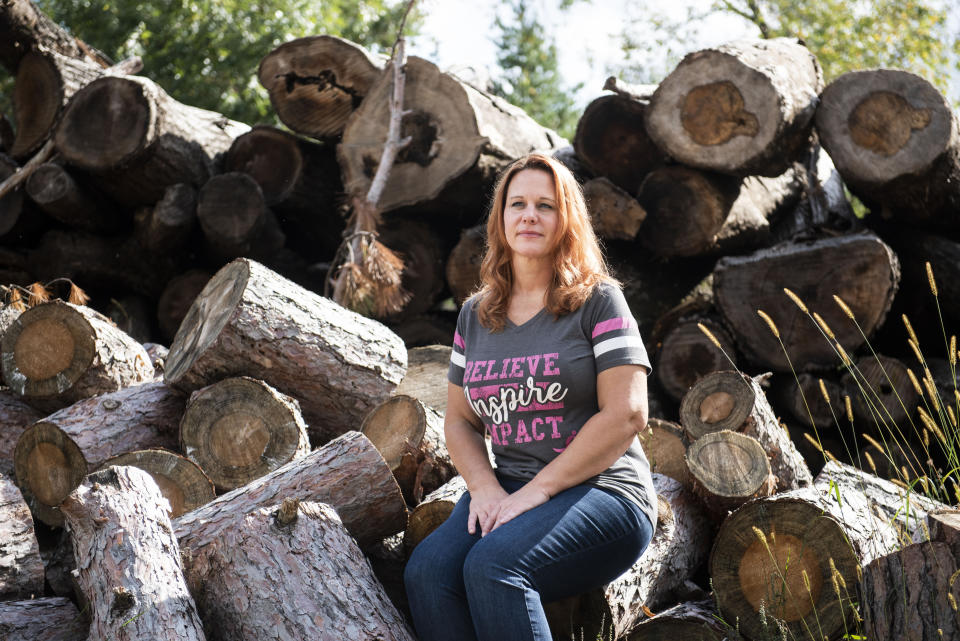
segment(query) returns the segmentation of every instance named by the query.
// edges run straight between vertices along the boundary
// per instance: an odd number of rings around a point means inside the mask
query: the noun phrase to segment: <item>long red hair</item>
[[[487,223],[487,245],[481,266],[481,282],[476,308],[481,324],[494,331],[501,331],[505,326],[509,299],[513,286],[512,251],[507,242],[504,229],[504,212],[508,188],[513,177],[521,171],[529,169],[543,171],[553,178],[558,219],[557,242],[553,255],[553,280],[547,292],[546,309],[557,317],[577,310],[590,296],[595,286],[602,282],[618,284],[610,275],[600,246],[592,226],[582,191],[576,180],[566,167],[549,156],[535,153],[519,159],[513,163],[502,173],[497,182]]]

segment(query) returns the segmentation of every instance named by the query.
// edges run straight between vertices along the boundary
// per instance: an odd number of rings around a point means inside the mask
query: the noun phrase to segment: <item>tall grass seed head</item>
[[[850,319],[855,321],[856,319],[854,314],[848,305],[837,295],[833,295],[833,298],[836,303],[841,309]]]
[[[809,310],[800,297],[788,288],[783,288],[783,290],[786,294],[798,307],[804,313],[809,315]]]
[[[826,335],[832,340],[837,340],[832,330],[826,322],[818,313],[814,312],[813,316],[815,320],[821,328]]]
[[[854,420],[852,407],[852,403],[849,395],[844,395],[844,403],[847,417],[849,422],[853,423]]]
[[[938,292],[931,265],[928,260],[925,265],[929,285],[934,297],[938,297]]]
[[[853,363],[843,347],[839,342],[835,342],[835,346],[839,354],[840,354],[842,363],[847,366],[852,368]]]
[[[780,333],[776,325],[771,317],[767,313],[762,310],[757,309],[758,314],[766,323],[775,337],[780,338]]]
[[[902,321],[907,331],[909,339],[918,345],[919,342],[911,324],[906,314],[902,314]]]
[[[924,393],[916,376],[912,369],[907,368],[908,377],[910,378],[911,382],[919,396],[922,397]]]
[[[918,343],[913,339],[908,340],[908,344],[913,352],[919,363],[924,363],[924,359],[920,350]]]
[[[697,326],[700,330],[717,348],[721,350],[723,349],[718,339],[714,335],[702,322],[698,322]]]
[[[828,406],[832,404],[823,379],[819,377],[818,382],[821,393],[824,399]]]

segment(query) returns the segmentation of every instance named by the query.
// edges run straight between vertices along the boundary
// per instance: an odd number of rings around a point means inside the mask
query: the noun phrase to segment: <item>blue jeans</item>
[[[542,604],[597,588],[619,576],[641,556],[652,536],[652,526],[640,508],[615,493],[581,484],[558,494],[546,503],[524,513],[502,525],[484,537],[468,534],[469,492],[460,499],[448,520],[417,546],[407,564],[404,579],[414,623],[420,641],[548,641],[552,639]],[[501,486],[512,494],[525,482],[500,477]]]

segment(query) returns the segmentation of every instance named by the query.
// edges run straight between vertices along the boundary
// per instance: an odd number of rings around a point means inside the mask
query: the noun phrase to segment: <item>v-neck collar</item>
[[[506,321],[509,327],[519,329],[523,328],[527,326],[544,314],[546,310],[546,306],[542,306],[539,311],[522,323],[518,324],[514,322],[507,315]]]

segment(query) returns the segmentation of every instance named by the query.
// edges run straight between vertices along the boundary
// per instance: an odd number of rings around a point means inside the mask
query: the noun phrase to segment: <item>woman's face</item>
[[[551,256],[556,245],[556,238],[559,222],[553,176],[547,172],[535,169],[525,169],[514,174],[508,186],[504,211],[504,230],[507,242],[514,254],[529,258],[545,258]]]

